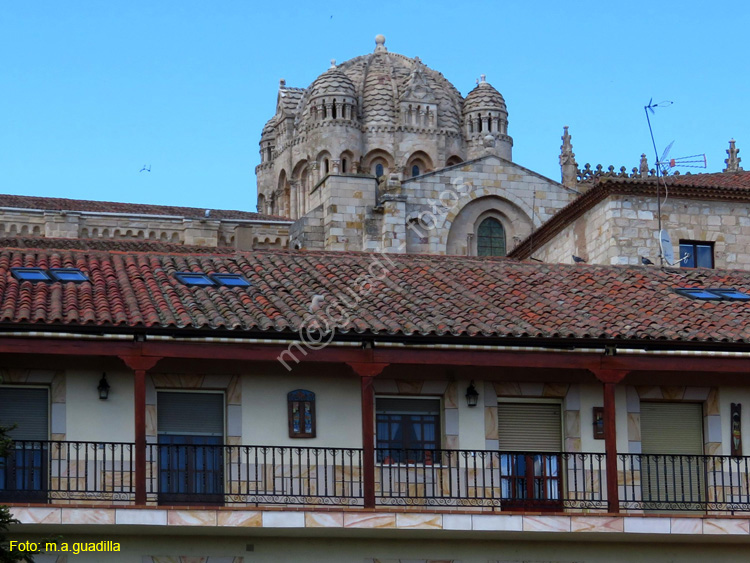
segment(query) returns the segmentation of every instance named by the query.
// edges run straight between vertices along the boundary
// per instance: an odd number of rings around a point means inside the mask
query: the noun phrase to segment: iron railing
[[[605,454],[530,452],[502,452],[485,450],[407,450],[376,449],[375,485],[376,503],[386,505],[469,506],[493,507],[502,510],[562,510],[566,508],[586,509],[606,509],[604,473]]]
[[[48,441],[14,440],[4,457],[0,457],[0,502],[52,502],[56,500],[109,501],[132,501],[134,492],[134,445],[129,443],[76,441]]]
[[[650,454],[618,454],[618,472],[620,476],[620,506],[624,509],[672,511],[710,511],[745,512],[750,511],[750,457],[706,455]]]
[[[603,511],[608,509],[606,455],[602,453],[511,452],[475,450],[375,449],[373,483],[364,483],[363,449],[283,446],[150,444],[146,445],[146,499],[150,502],[168,505],[263,505],[270,504],[363,506],[369,486],[377,504],[394,506],[475,507],[505,511],[574,510]],[[38,441],[16,440],[0,461],[0,502],[49,503],[68,501],[125,504],[136,502],[135,446],[131,443],[72,441]],[[629,513],[651,511],[750,512],[750,457],[694,455],[617,454],[617,489],[620,509]]]
[[[363,504],[364,490],[361,472],[363,450],[353,448],[294,447],[270,446],[149,444],[147,454],[147,493],[150,500],[155,500],[162,504],[239,504],[258,505],[265,504],[352,505]]]

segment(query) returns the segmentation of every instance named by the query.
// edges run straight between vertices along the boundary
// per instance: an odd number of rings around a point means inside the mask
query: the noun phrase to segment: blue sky
[[[374,49],[374,35],[384,33],[390,51],[421,57],[425,64],[443,73],[466,96],[481,73],[506,97],[515,162],[559,181],[558,156],[563,125],[569,125],[578,162],[633,167],[643,151],[654,161],[643,108],[650,98],[675,101],[672,106],[659,111],[652,121],[660,150],[674,139],[671,157],[706,153],[709,172],[722,170],[729,138],[736,137],[741,156],[750,155],[750,42],[745,38],[750,17],[749,3],[556,1],[518,2],[296,2],[111,0],[101,1],[4,0],[0,4],[0,193],[255,210],[256,196],[254,168],[258,161],[258,140],[263,123],[274,113],[279,78],[285,78],[288,85],[306,87],[336,59],[340,62]],[[138,172],[145,163],[152,172]]]

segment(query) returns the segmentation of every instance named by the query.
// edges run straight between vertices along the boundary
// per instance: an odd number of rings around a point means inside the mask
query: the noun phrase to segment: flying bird
[[[572,258],[575,263],[586,263],[586,260],[578,256],[574,255],[572,255]]]
[[[315,294],[312,298],[311,302],[309,306],[309,310],[312,314],[316,312],[322,308],[325,297],[319,294]]]
[[[141,172],[145,171],[150,172],[151,170],[151,166],[150,164],[148,165],[144,165],[141,170],[138,171]]]
[[[651,260],[646,257],[641,257],[641,263],[644,265],[654,265],[654,264]]]

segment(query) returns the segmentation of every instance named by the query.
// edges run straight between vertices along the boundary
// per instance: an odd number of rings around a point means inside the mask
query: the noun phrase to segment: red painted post
[[[146,393],[145,378],[147,370],[152,368],[161,358],[137,356],[120,356],[126,365],[134,371],[134,423],[135,445],[135,505],[145,505],[147,496],[146,491]]]
[[[605,463],[607,478],[607,490],[608,512],[613,513],[619,513],[619,496],[617,462],[616,421],[615,392],[615,386],[627,375],[628,371],[624,370],[592,369],[593,374],[603,383],[603,399],[604,433],[606,458]]]
[[[375,455],[374,438],[375,434],[374,421],[375,417],[374,406],[374,378],[389,364],[363,363],[350,363],[351,368],[361,377],[361,405],[362,427],[362,442],[363,446],[362,469],[364,508],[375,508]]]

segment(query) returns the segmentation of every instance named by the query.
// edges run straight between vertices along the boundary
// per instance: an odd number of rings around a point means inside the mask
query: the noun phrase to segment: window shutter
[[[17,440],[48,440],[48,413],[49,409],[48,396],[48,390],[43,388],[26,388],[0,387],[0,426],[6,427],[16,425],[15,429],[9,432],[10,437]]]
[[[704,468],[700,456],[703,452],[702,419],[702,405],[694,403],[653,403],[643,402],[641,406],[641,445],[644,456],[641,468],[641,479],[642,495],[646,508],[663,508],[671,503],[681,503],[680,509],[703,510],[701,503],[705,500],[705,483]]]
[[[560,404],[522,403],[498,403],[498,409],[499,447],[501,451],[556,452],[562,452],[561,408]]]
[[[223,413],[224,395],[219,393],[192,393],[170,392],[158,392],[157,415],[158,433],[166,434],[224,436],[224,418]]]
[[[697,403],[656,403],[642,402],[641,407],[641,444],[643,453],[658,454],[688,454],[699,455],[703,454],[702,418],[702,405]]]
[[[440,399],[420,399],[398,398],[376,398],[376,411],[394,414],[440,414]]]

